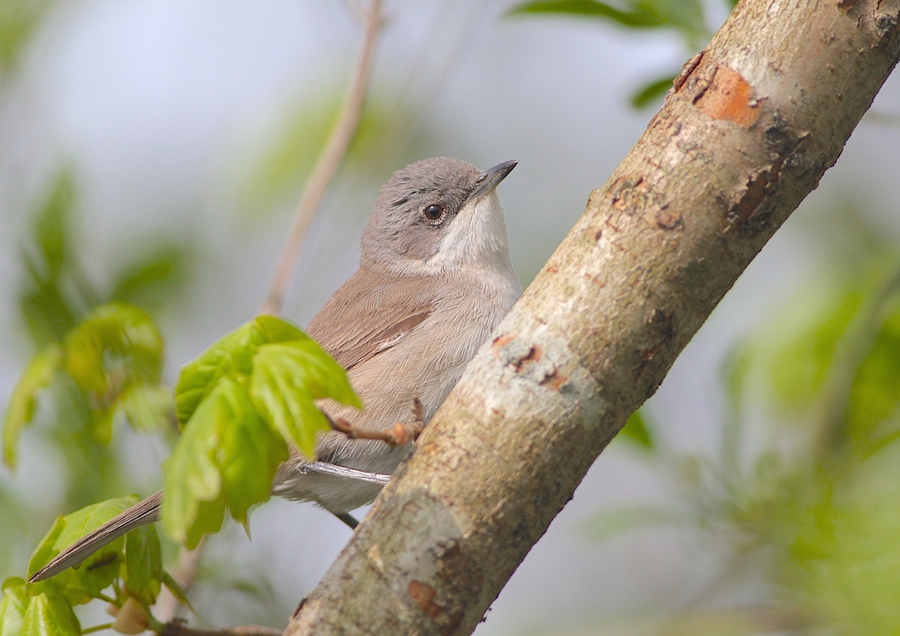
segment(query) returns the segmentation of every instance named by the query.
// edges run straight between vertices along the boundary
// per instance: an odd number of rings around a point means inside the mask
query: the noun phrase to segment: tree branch
[[[174,620],[166,624],[161,636],[276,636],[282,632],[272,628],[257,626],[239,626],[226,628],[214,629],[195,628],[191,627],[185,622],[181,620]]]
[[[276,314],[281,312],[285,292],[305,237],[314,216],[329,185],[335,176],[348,151],[359,125],[374,54],[374,50],[382,20],[382,0],[373,0],[364,15],[364,39],[356,69],[338,117],[321,152],[318,157],[299,202],[266,299],[259,313]]]
[[[417,452],[384,490],[344,551],[294,616],[285,634],[470,634],[520,562],[569,499],[588,468],[634,410],[653,394],[675,359],[746,266],[837,159],[842,147],[900,56],[898,0],[832,0],[827,2],[743,0],[649,125],[641,139],[604,186],[591,194],[585,213],[501,325],[492,343],[483,347],[421,437]]]

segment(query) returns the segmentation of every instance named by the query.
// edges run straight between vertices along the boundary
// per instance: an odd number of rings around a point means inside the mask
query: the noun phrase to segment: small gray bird
[[[496,187],[518,163],[510,160],[483,172],[463,161],[440,157],[419,161],[397,171],[382,188],[362,237],[360,268],[333,294],[309,325],[307,333],[344,367],[365,408],[360,411],[324,400],[320,407],[332,418],[344,418],[360,429],[386,429],[409,418],[414,398],[422,402],[422,420],[427,423],[460,377],[465,366],[523,291],[509,255],[506,223]],[[296,453],[278,469],[272,493],[291,500],[312,501],[353,525],[349,512],[374,500],[385,481],[378,475],[391,474],[412,448],[392,447],[378,440],[352,439],[336,431],[320,434],[316,447],[319,462],[311,463]],[[162,493],[157,493],[114,518],[61,553],[30,580],[42,580],[76,564],[127,531],[157,520]],[[354,469],[361,471],[356,478],[344,477]]]

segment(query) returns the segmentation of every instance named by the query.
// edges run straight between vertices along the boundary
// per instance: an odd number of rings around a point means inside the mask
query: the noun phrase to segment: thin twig
[[[277,265],[268,295],[261,309],[261,313],[276,314],[281,312],[286,289],[308,229],[326,191],[341,165],[358,128],[373,60],[373,54],[382,19],[382,0],[373,0],[365,16],[364,41],[356,69],[338,117],[330,132],[326,143],[319,155],[297,207],[289,234]]]
[[[186,595],[196,580],[196,572],[199,562],[203,546],[205,542],[201,542],[195,550],[188,550],[182,546],[179,551],[178,562],[176,567],[171,573],[176,582],[180,585]],[[165,623],[172,621],[183,606],[181,602],[169,589],[164,586],[157,601],[155,615],[158,620]]]

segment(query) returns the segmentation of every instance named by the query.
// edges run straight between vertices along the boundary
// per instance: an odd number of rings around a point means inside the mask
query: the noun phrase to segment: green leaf
[[[171,390],[158,385],[136,385],[123,391],[118,404],[120,410],[126,417],[133,428],[142,432],[156,432],[169,429],[175,421],[174,404]]]
[[[34,591],[64,596],[72,606],[101,597],[101,592],[110,586],[121,574],[124,578],[125,588],[129,595],[148,605],[154,603],[159,593],[162,579],[162,563],[159,537],[153,524],[133,530],[112,542],[84,560],[82,564],[73,569],[69,569],[50,579],[30,585]],[[53,527],[34,552],[29,563],[29,576],[40,569],[63,550],[136,503],[138,497],[131,496],[113,499],[88,506],[63,517],[59,517]]]
[[[844,633],[865,634],[894,634],[900,621],[900,546],[897,539],[900,528],[900,508],[896,505],[900,494],[900,447],[896,446],[861,463],[842,467],[841,480],[823,484],[820,474],[808,487],[817,495],[806,500],[797,497],[786,502],[782,510],[769,511],[770,523],[777,523],[781,517],[788,516],[789,526],[783,520],[775,536],[784,542],[775,553],[777,584],[787,584],[806,615],[816,617],[822,626],[848,626]]]
[[[618,437],[632,442],[644,450],[651,451],[655,450],[655,442],[641,411],[640,410],[633,413],[619,433]]]
[[[314,457],[316,434],[331,429],[328,420],[316,406],[314,400],[329,397],[347,405],[361,407],[361,403],[353,392],[344,370],[313,341],[307,337],[303,340],[261,346],[255,357],[250,386],[250,394],[258,411],[286,439],[290,440],[309,457]]]
[[[175,392],[176,413],[185,430],[164,467],[165,495],[162,514],[165,529],[174,538],[193,548],[204,534],[220,529],[226,508],[233,518],[246,525],[248,508],[268,498],[272,480],[279,464],[288,457],[286,439],[312,454],[317,431],[328,429],[327,419],[315,408],[314,400],[329,398],[358,407],[359,403],[342,368],[299,328],[281,319],[266,315],[257,317],[221,339],[183,368]]]
[[[108,392],[133,383],[155,383],[159,382],[162,366],[163,341],[153,319],[144,311],[134,306],[117,303],[112,303],[96,308],[67,335],[64,344],[66,370],[80,387],[103,401],[109,401]]]
[[[634,108],[642,108],[651,104],[660,98],[662,98],[673,85],[674,75],[669,75],[653,81],[642,86],[630,96],[629,101]]]
[[[42,265],[46,267],[48,277],[55,278],[71,256],[69,244],[71,232],[71,218],[76,199],[74,178],[71,170],[64,168],[56,175],[46,200],[37,214],[34,230],[38,248],[42,259]]]
[[[169,535],[191,548],[196,547],[204,534],[217,531],[221,526],[226,508],[234,519],[245,524],[248,508],[267,499],[277,467],[288,457],[287,446],[259,416],[244,386],[230,377],[222,377],[211,392],[195,409],[172,453],[163,465],[165,495],[162,508],[162,521]]]
[[[53,6],[53,2],[46,0],[34,0],[27,2],[6,0],[0,3],[0,70],[8,72],[17,65],[20,57],[39,27],[47,11]]]
[[[91,408],[88,427],[96,440],[105,445],[110,442],[114,416],[123,393],[136,386],[159,383],[163,360],[163,340],[153,320],[145,311],[133,306],[113,303],[95,309],[67,335],[63,345],[65,370],[87,395]]]
[[[177,293],[180,284],[184,281],[191,252],[186,246],[175,244],[164,244],[154,249],[148,254],[126,266],[113,283],[110,299],[117,302],[127,303],[152,308],[157,307]]]
[[[27,243],[22,255],[28,278],[17,294],[20,310],[34,342],[41,348],[51,341],[59,341],[75,323],[77,313],[93,293],[91,289],[86,289],[82,278],[77,273],[77,263],[73,263],[71,219],[73,215],[76,199],[73,176],[70,169],[62,169],[56,175],[45,198],[32,215],[32,221],[29,228],[33,238]],[[0,6],[23,3],[2,2]]]
[[[3,436],[3,446],[4,462],[11,468],[15,468],[17,461],[16,449],[21,431],[31,422],[37,405],[37,394],[51,384],[62,363],[62,351],[57,345],[51,344],[31,359],[23,372],[12,393],[4,419]]]
[[[608,3],[595,0],[537,0],[517,5],[508,11],[506,15],[543,14],[551,14],[577,16],[602,19],[627,28],[636,29],[670,28],[680,32],[690,49],[694,50],[702,46],[710,35],[707,29],[701,0],[625,0],[615,3]]]
[[[307,392],[313,400],[329,398],[350,406],[361,408],[362,404],[354,393],[343,368],[326,353],[316,342],[295,326],[283,320],[270,316],[259,316],[256,321],[268,344],[260,348],[253,362],[253,373],[257,371],[257,365],[261,365],[262,369],[274,374],[287,373],[297,373],[291,385]]]
[[[192,609],[190,601],[185,590],[167,571],[163,570],[162,575],[162,582],[166,587],[179,602],[189,607]]]
[[[790,325],[790,333],[784,334],[776,352],[769,363],[769,381],[778,405],[787,409],[806,407],[816,400],[828,377],[839,341],[845,334],[852,320],[858,314],[864,297],[857,291],[853,290],[816,307],[812,301],[793,303],[792,308],[799,305],[805,313],[800,320],[790,316],[782,317],[778,324]]]
[[[153,605],[160,592],[163,574],[160,540],[154,524],[150,524],[131,531],[125,535],[125,588],[128,595],[135,598],[145,605]]]
[[[51,559],[89,533],[99,527],[138,501],[134,496],[116,498],[90,505],[57,519],[53,527],[37,547],[29,562],[28,575],[32,575],[46,565]],[[119,573],[125,542],[123,538],[118,538],[84,560],[77,570],[69,570],[50,580],[65,587],[70,600],[74,604],[86,602],[106,588],[110,586]]]
[[[881,326],[875,328],[875,333],[856,371],[849,397],[847,413],[849,430],[856,445],[863,448],[871,447],[878,448],[882,446],[885,439],[895,439],[900,425],[900,309],[887,316]]]
[[[70,605],[63,596],[44,593],[40,593],[30,598],[23,617],[20,636],[79,636],[81,632],[81,626]]]
[[[514,6],[508,11],[507,15],[533,14],[542,13],[596,17],[607,19],[626,27],[635,28],[646,28],[662,26],[665,22],[658,12],[649,10],[648,3],[630,2],[631,11],[622,10],[614,7],[609,4],[595,0],[537,0]]]
[[[224,378],[249,377],[252,370],[252,359],[258,347],[266,342],[256,320],[244,324],[215,342],[196,358],[183,366],[175,390],[175,403],[178,422],[183,426],[191,419],[195,410],[207,398]]]
[[[0,598],[0,636],[19,636],[22,632],[22,625],[29,600],[25,592],[25,581],[19,577],[13,577],[5,580],[2,585],[2,598]]]
[[[28,568],[28,578],[42,568],[53,558],[58,554],[60,550],[57,546],[57,541],[61,533],[64,531],[66,522],[64,517],[60,515],[56,520],[51,528],[38,545],[30,558]]]
[[[196,358],[182,368],[175,390],[176,415],[182,426],[190,419],[195,409],[213,390],[221,380],[228,377],[248,383],[254,371],[255,357],[261,346],[280,343],[295,345],[300,348],[297,354],[311,368],[302,370],[304,381],[310,383],[306,390],[315,399],[330,397],[346,404],[359,405],[358,401],[346,381],[345,372],[298,327],[282,319],[262,314],[218,340]],[[273,357],[267,354],[262,359],[267,362]],[[334,380],[328,378],[332,374],[338,375]]]

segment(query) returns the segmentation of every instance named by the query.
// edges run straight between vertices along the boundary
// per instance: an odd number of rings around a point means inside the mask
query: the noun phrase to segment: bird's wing
[[[360,269],[336,291],[310,323],[307,332],[335,359],[348,370],[400,342],[432,313],[436,294],[433,281],[426,277],[401,277]]]

